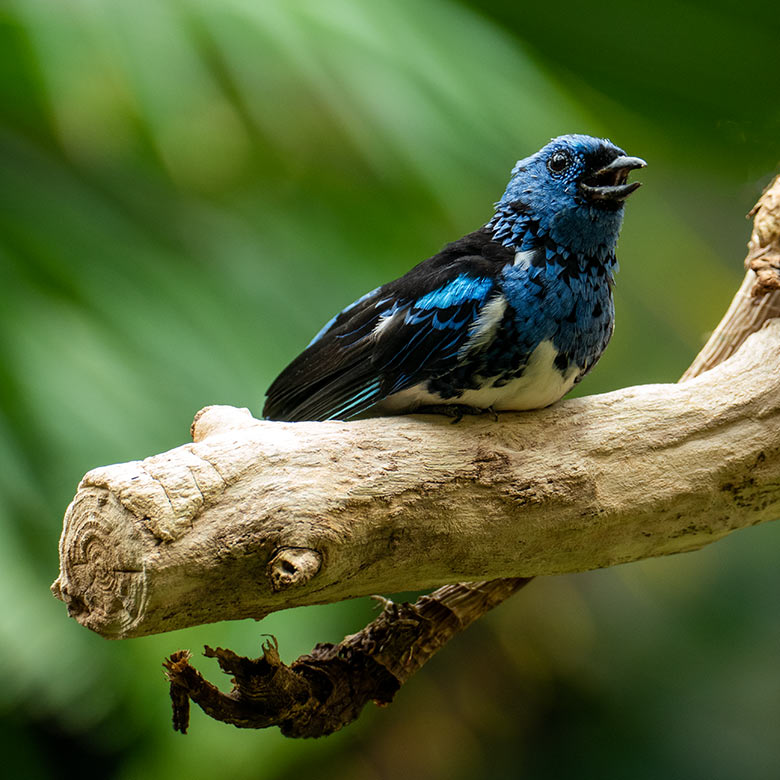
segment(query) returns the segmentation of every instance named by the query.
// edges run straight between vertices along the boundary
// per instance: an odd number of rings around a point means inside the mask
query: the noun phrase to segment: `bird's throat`
[[[615,251],[619,229],[622,222],[622,212],[600,212],[589,216],[590,208],[583,212],[572,214],[562,210],[546,220],[536,219],[513,203],[506,208],[498,208],[494,217],[487,225],[492,230],[494,240],[515,251],[515,258],[523,257],[525,262],[554,267],[556,274],[581,274],[595,271],[606,272],[610,281],[617,266]]]

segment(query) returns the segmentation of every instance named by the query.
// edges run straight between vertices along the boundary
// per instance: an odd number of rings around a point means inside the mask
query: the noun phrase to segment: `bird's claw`
[[[490,414],[494,421],[498,421],[498,416],[492,406],[484,408],[476,407],[464,404],[434,404],[419,407],[415,410],[415,414],[435,414],[447,416],[453,418],[450,424],[458,424],[466,415],[475,416],[482,415],[486,413]]]

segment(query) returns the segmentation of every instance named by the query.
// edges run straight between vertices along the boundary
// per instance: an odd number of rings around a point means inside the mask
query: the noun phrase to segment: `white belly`
[[[424,383],[412,387],[392,395],[378,405],[379,410],[390,412],[409,412],[420,406],[436,404],[460,404],[481,408],[491,407],[495,410],[523,410],[543,408],[557,401],[573,387],[578,371],[577,366],[570,366],[563,375],[553,364],[558,353],[550,340],[539,344],[530,357],[523,375],[500,387],[491,387],[491,379],[487,379],[483,389],[466,391],[457,398],[443,399],[426,391]]]

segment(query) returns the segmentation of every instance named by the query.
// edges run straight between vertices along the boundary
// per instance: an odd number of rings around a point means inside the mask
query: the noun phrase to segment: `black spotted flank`
[[[568,356],[565,353],[561,352],[556,357],[554,361],[554,365],[562,374],[568,369],[570,361]]]

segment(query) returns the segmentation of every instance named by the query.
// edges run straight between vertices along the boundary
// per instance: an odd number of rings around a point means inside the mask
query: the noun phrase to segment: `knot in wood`
[[[268,565],[268,574],[273,590],[278,591],[289,588],[303,585],[313,578],[319,571],[322,563],[322,555],[314,549],[303,547],[282,547],[277,550]]]

